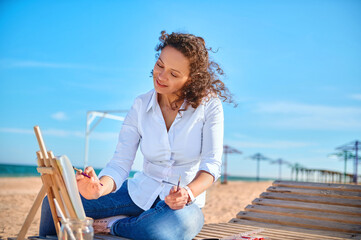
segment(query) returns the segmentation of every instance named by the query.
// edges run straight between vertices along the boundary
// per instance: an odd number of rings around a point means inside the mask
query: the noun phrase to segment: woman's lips
[[[159,82],[156,78],[156,82],[158,86],[163,87],[167,87],[167,85],[164,85],[160,83]]]

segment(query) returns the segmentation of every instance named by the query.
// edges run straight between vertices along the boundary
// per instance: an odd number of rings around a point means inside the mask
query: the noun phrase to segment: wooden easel
[[[35,200],[33,205],[28,214],[20,231],[18,235],[17,240],[23,240],[33,220],[35,215],[39,208],[45,195],[47,194],[49,203],[55,226],[58,235],[59,235],[60,227],[60,219],[57,214],[56,208],[53,199],[56,199],[62,211],[65,215],[65,217],[77,218],[74,208],[72,204],[59,168],[57,164],[56,160],[52,151],[47,151],[41,134],[39,126],[35,126],[34,129],[37,140],[39,145],[40,151],[36,152],[38,164],[37,170],[41,175],[42,182],[43,184]]]

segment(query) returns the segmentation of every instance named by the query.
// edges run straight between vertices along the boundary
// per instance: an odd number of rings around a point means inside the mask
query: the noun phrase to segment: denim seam
[[[162,211],[163,211],[166,206],[161,206],[163,207],[157,206],[154,208],[154,212],[149,213],[142,216],[138,218],[136,222],[137,222],[146,218],[150,215],[155,214],[153,213],[158,213]]]
[[[103,209],[101,210],[104,211],[105,211],[117,209],[121,208],[128,207],[132,206],[134,204],[129,204],[127,205],[123,205],[115,207],[111,207]],[[96,213],[100,210],[93,209],[95,210],[87,210],[87,213]]]

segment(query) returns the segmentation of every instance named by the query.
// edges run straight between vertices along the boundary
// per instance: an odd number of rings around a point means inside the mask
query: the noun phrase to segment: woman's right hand
[[[78,172],[76,173],[76,177],[78,189],[81,195],[85,198],[89,200],[92,199],[98,199],[102,194],[102,187],[98,178],[93,168],[89,166],[89,167],[85,168],[84,173],[91,177],[91,178],[86,177],[80,173]]]

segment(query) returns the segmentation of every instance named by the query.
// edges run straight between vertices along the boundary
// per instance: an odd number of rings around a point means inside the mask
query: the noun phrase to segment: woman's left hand
[[[168,196],[165,197],[165,202],[171,209],[176,210],[184,208],[188,201],[188,193],[184,188],[180,188],[177,192],[177,188],[175,185],[170,191]]]

